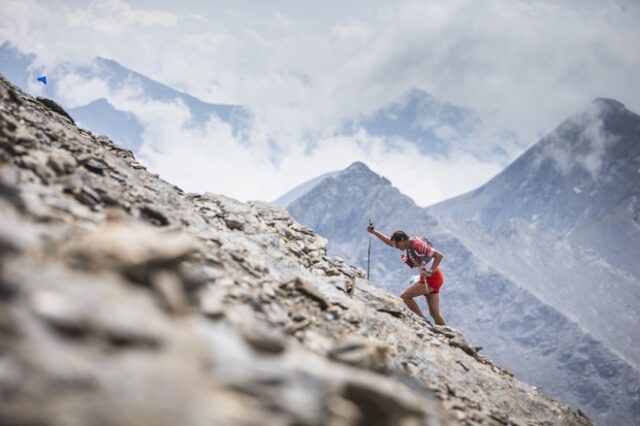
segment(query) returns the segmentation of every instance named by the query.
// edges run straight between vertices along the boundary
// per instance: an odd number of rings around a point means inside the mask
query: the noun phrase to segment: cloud
[[[343,169],[355,161],[363,161],[374,170],[382,174],[420,205],[427,205],[473,188],[468,182],[471,178],[474,185],[484,182],[500,170],[499,166],[481,161],[463,153],[456,153],[451,157],[439,160],[420,154],[412,143],[397,141],[391,146],[363,132],[348,137],[342,136],[328,137],[318,141],[314,149],[309,150],[302,144],[289,144],[289,151],[276,162],[272,161],[273,152],[268,143],[259,143],[263,138],[253,137],[248,144],[235,138],[229,125],[213,117],[203,127],[188,128],[189,112],[183,105],[156,105],[145,112],[145,143],[141,151],[141,160],[165,179],[189,191],[200,192],[208,191],[232,195],[242,200],[258,199],[272,201],[292,188],[292,182],[298,183],[327,171]],[[400,163],[407,167],[397,167]]]
[[[609,112],[610,107],[603,104],[596,104],[591,106],[583,116],[583,123],[576,123],[577,126],[583,125],[580,137],[580,144],[582,148],[574,160],[578,164],[595,180],[599,178],[601,173],[605,154],[612,145],[616,143],[617,137],[607,132],[604,122],[604,118]]]
[[[178,20],[173,27],[148,27],[133,40],[128,32],[113,40],[97,39],[92,44],[102,50],[96,54],[118,60],[130,67],[209,101],[241,103],[254,111],[259,121],[298,135],[326,130],[355,115],[370,113],[396,100],[409,89],[421,88],[443,100],[478,111],[486,128],[513,129],[517,137],[516,146],[506,147],[512,158],[594,97],[603,96],[619,98],[632,108],[640,108],[640,82],[636,76],[640,63],[636,50],[640,35],[638,7],[629,6],[627,13],[609,2],[584,10],[542,2],[489,0],[481,6],[471,0],[453,0],[449,2],[423,1],[400,2],[391,9],[369,10],[367,16],[330,22],[328,27],[290,18],[283,12],[277,16],[267,15],[244,26],[225,26],[223,13],[207,17],[212,25],[195,32],[187,20]],[[108,3],[95,3],[81,11],[97,19],[105,19],[109,28],[132,23],[138,11],[121,2],[114,2],[101,17],[95,11]],[[58,42],[54,49],[71,49],[76,42]],[[72,23],[77,17],[77,10],[69,13]],[[504,141],[496,139],[489,142],[499,147]]]
[[[85,9],[78,9],[67,15],[67,21],[70,26],[87,26],[99,31],[110,33],[119,33],[131,26],[150,26],[154,25],[165,26],[175,26],[177,22],[177,15],[166,11],[150,11],[138,9],[134,9],[123,0],[95,0]]]
[[[116,109],[132,112],[144,128],[142,146],[138,154],[139,160],[164,179],[180,186],[187,191],[221,193],[245,200],[258,199],[269,201],[276,199],[296,184],[331,170],[343,169],[356,161],[363,161],[373,169],[389,178],[391,182],[421,205],[427,205],[472,188],[477,184],[485,181],[499,171],[499,166],[458,151],[445,158],[434,159],[419,152],[413,143],[401,139],[387,140],[372,136],[361,130],[350,136],[316,135],[312,146],[289,139],[280,139],[275,147],[270,132],[259,126],[250,129],[250,138],[241,140],[234,135],[231,127],[214,116],[204,123],[194,126],[187,106],[181,102],[163,102],[146,99],[142,96],[141,88],[130,82],[125,82],[116,89],[111,89],[105,80],[98,78],[87,78],[71,73],[60,79],[57,98],[66,105],[83,105],[104,96]]]
[[[57,81],[57,99],[68,108],[72,108],[82,106],[100,98],[106,98],[110,93],[109,85],[106,81],[98,78],[87,78],[81,75],[73,73],[69,73],[61,76]]]
[[[45,36],[53,33],[57,22],[55,8],[58,4],[57,0],[52,0],[48,5],[38,1],[30,0],[4,0],[0,2],[0,39],[9,40],[25,52],[33,52],[38,50]]]
[[[581,112],[571,117],[553,133],[546,138],[542,149],[538,153],[534,165],[539,167],[545,160],[550,159],[558,172],[566,176],[578,169],[584,170],[595,181],[600,178],[606,153],[617,142],[617,136],[610,133],[606,130],[605,122],[607,115],[611,114],[613,106],[606,101],[597,101],[592,103]]]
[[[302,141],[305,135],[329,132],[346,119],[373,112],[400,98],[409,89],[420,88],[447,102],[473,109],[481,116],[484,134],[498,136],[506,129],[512,129],[511,137],[483,137],[481,151],[494,152],[501,148],[511,160],[561,121],[599,95],[620,98],[631,107],[640,107],[640,81],[636,76],[640,63],[636,48],[640,40],[640,30],[634,23],[639,15],[605,4],[585,11],[541,2],[488,1],[481,6],[471,0],[453,0],[449,2],[422,1],[401,3],[395,8],[374,14],[368,20],[347,18],[326,28],[313,26],[303,21],[265,18],[260,28],[219,28],[202,33],[182,33],[162,46],[162,53],[154,57],[153,72],[161,79],[211,101],[238,102],[253,110],[259,125],[272,128],[274,139],[281,139],[283,132]],[[480,140],[467,140],[468,149],[478,148]]]
[[[243,20],[243,9],[234,10],[233,16],[223,11],[196,10],[209,22],[193,17],[193,7],[175,6],[175,13],[137,10],[122,2],[97,2],[84,9],[72,10],[64,3],[0,1],[9,19],[0,19],[0,35],[9,38],[14,30],[24,49],[38,52],[38,58],[110,57],[137,71],[210,102],[243,104],[255,117],[250,148],[231,138],[223,124],[214,120],[199,130],[185,128],[182,119],[163,124],[158,115],[148,114],[146,126],[172,126],[162,136],[149,127],[148,149],[154,138],[161,149],[146,152],[147,159],[163,175],[183,179],[185,187],[210,188],[240,198],[276,197],[302,181],[360,160],[391,179],[395,185],[424,205],[477,187],[562,121],[599,96],[618,98],[631,109],[640,111],[640,55],[636,54],[640,39],[640,6],[629,3],[624,10],[612,2],[567,2],[488,0],[480,4],[472,0],[398,2],[375,8],[370,1],[348,10],[361,12],[332,20],[297,19],[283,9],[280,14],[262,13]],[[436,159],[418,155],[407,141],[385,141],[362,132],[348,139],[335,134],[343,121],[374,112],[392,103],[414,88],[425,90],[445,102],[472,109],[481,119],[471,135],[461,135],[453,129],[436,125],[435,132],[449,140],[453,148],[449,156]],[[427,188],[416,188],[413,168],[401,172],[389,167],[385,157],[427,167],[434,180]],[[223,179],[221,172],[235,174],[228,164],[245,164],[259,179]],[[177,156],[191,156],[193,168],[182,170],[188,159],[176,163],[167,153]],[[597,152],[583,161],[588,169],[598,171]],[[66,95],[80,103],[84,96],[78,87]],[[180,105],[170,105],[170,111],[183,118]],[[148,106],[132,105],[140,116]],[[91,91],[100,92],[99,83],[93,81]]]
[[[188,17],[187,18],[192,20],[196,22],[205,23],[209,22],[208,21],[208,19],[206,17],[199,14],[190,14],[186,16]]]

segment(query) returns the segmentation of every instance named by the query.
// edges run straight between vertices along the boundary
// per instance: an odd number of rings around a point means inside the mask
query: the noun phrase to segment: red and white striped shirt
[[[419,238],[411,238],[408,253],[411,258],[410,259],[405,255],[401,256],[402,261],[410,267],[413,268],[415,267],[428,268],[432,265],[434,255],[439,252],[431,246]],[[421,257],[418,258],[413,256],[412,251],[416,255]]]
[[[410,241],[410,247],[420,256],[426,256],[433,257],[437,251],[433,247],[429,245],[425,242],[418,238],[411,238]]]

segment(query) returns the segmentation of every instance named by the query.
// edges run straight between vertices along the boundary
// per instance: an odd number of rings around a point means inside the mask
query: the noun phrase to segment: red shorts
[[[444,275],[438,267],[431,276],[427,277],[421,277],[421,279],[417,282],[424,285],[426,284],[429,288],[433,290],[432,293],[439,294],[441,286],[444,282]]]

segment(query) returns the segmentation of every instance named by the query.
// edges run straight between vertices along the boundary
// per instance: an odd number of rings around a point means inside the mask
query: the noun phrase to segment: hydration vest
[[[410,247],[406,249],[406,259],[405,263],[409,266],[413,268],[415,266],[422,266],[427,264],[434,258],[431,256],[423,255],[419,255],[414,249]],[[425,237],[415,237],[425,243],[430,247],[433,247],[429,239]]]

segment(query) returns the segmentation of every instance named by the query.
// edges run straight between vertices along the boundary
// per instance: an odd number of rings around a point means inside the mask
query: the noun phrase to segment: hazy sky
[[[564,119],[583,109],[595,96],[614,97],[636,112],[640,111],[640,5],[633,1],[529,1],[501,0],[391,1],[380,0],[307,2],[290,0],[272,1],[127,1],[118,0],[74,1],[0,0],[0,42],[8,39],[24,51],[37,53],[39,63],[51,67],[59,61],[83,62],[100,55],[209,102],[243,104],[256,116],[250,145],[236,141],[223,124],[213,121],[197,131],[183,128],[189,114],[179,105],[144,105],[121,94],[110,94],[110,101],[138,110],[146,129],[143,159],[165,178],[190,190],[220,192],[242,199],[272,199],[301,182],[360,160],[389,179],[423,206],[478,187]],[[470,139],[458,140],[448,156],[433,157],[419,152],[406,141],[384,141],[362,132],[353,137],[336,137],[333,130],[344,121],[382,108],[413,88],[422,89],[444,101],[476,110],[484,123]],[[96,82],[73,82],[77,87],[60,95],[69,104],[85,102]]]

